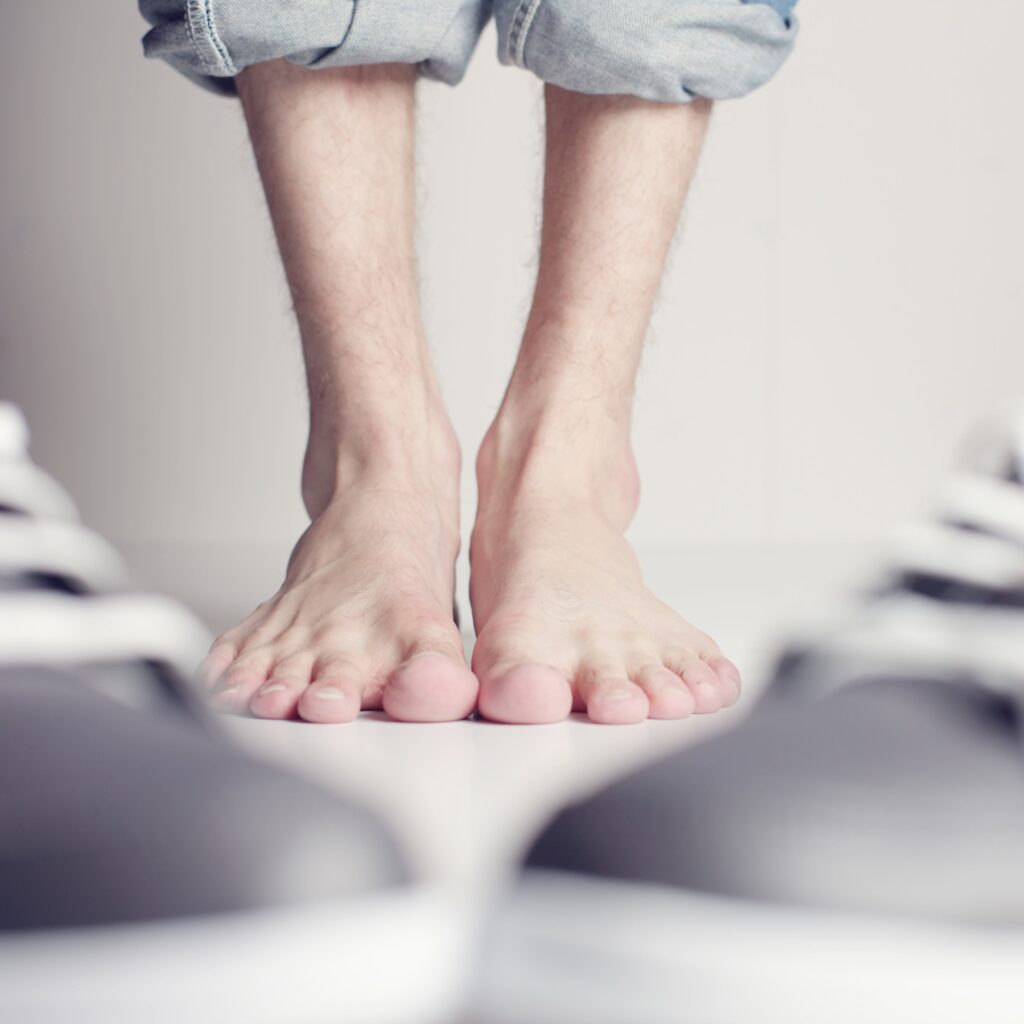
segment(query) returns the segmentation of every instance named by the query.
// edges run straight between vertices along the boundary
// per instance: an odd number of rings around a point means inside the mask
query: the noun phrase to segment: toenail
[[[630,699],[634,696],[634,691],[627,687],[620,686],[609,689],[605,695],[606,700],[619,701]]]
[[[283,691],[287,688],[284,684],[278,683],[271,683],[262,687],[259,691],[259,696],[265,696],[277,692]]]
[[[239,688],[236,684],[236,686],[231,686],[222,690],[218,691],[215,695],[215,697],[220,697],[232,694],[238,692]]]
[[[344,699],[345,695],[341,689],[335,686],[325,686],[314,691],[316,696],[321,699],[330,700],[337,700]]]

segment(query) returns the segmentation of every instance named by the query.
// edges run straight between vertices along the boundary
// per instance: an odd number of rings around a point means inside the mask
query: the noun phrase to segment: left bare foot
[[[347,460],[362,467],[336,481],[332,458],[313,440],[306,463],[304,494],[313,522],[296,545],[281,589],[243,622],[219,638],[200,670],[222,710],[249,711],[262,718],[300,717],[311,722],[349,722],[363,709],[384,709],[397,720],[444,721],[466,717],[476,707],[477,683],[465,662],[460,635],[452,616],[455,559],[458,549],[458,449],[446,420],[439,411],[420,420],[400,455]],[[407,422],[415,415],[416,403],[408,402],[401,407]]]
[[[722,655],[715,642],[655,597],[644,585],[638,560],[622,535],[638,504],[639,487],[635,463],[626,443],[609,455],[609,446],[582,442],[577,434],[571,443],[537,436],[519,438],[500,423],[491,429],[478,458],[480,507],[471,542],[471,599],[478,636],[472,664],[481,685],[479,709],[489,719],[516,724],[560,721],[572,710],[584,710],[593,722],[634,723],[649,718],[683,718],[692,713],[710,713],[736,702],[741,680],[736,666]]]

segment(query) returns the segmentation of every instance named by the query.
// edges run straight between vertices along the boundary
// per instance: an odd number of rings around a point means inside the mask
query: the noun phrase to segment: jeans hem
[[[211,0],[186,0],[186,15],[190,38],[206,72],[214,76],[233,76],[237,71],[226,48],[218,35],[214,21],[211,6]]]
[[[509,56],[513,63],[525,69],[525,50],[527,39],[530,29],[543,0],[519,0],[518,4],[509,29]]]

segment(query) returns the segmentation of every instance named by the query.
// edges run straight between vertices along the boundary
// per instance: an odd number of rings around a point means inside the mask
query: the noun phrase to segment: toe
[[[552,666],[540,664],[521,664],[506,670],[489,673],[480,679],[479,710],[483,716],[493,721],[514,724],[540,724],[564,720],[572,710],[573,698],[571,683],[565,674]]]
[[[250,710],[256,717],[275,719],[285,719],[293,716],[299,699],[303,691],[308,687],[314,660],[312,655],[295,655],[281,660],[274,665],[265,683],[257,689],[250,701]]]
[[[451,721],[466,718],[475,709],[479,688],[476,678],[465,664],[451,656],[433,651],[424,651],[415,655],[400,666],[389,678],[383,693],[383,706],[388,715],[400,721],[421,722]]]
[[[219,681],[224,673],[236,658],[238,651],[237,647],[233,642],[219,641],[212,646],[210,651],[197,668],[195,675],[200,684],[208,689],[212,689]]]
[[[697,714],[709,714],[719,711],[724,705],[722,684],[715,672],[704,662],[695,656],[685,659],[681,665],[673,667],[688,687],[694,699],[694,709]]]
[[[717,654],[704,659],[708,665],[718,678],[721,686],[723,706],[728,707],[736,703],[741,693],[741,678],[739,670],[733,662],[721,655]]]
[[[644,668],[635,675],[634,681],[640,686],[647,698],[650,706],[649,717],[657,719],[682,719],[692,714],[695,709],[695,699],[688,686],[673,672],[661,665],[653,665]]]
[[[297,707],[298,713],[305,721],[313,723],[334,723],[349,722],[356,718],[361,709],[363,689],[357,670],[347,662],[329,661],[317,667],[314,680],[300,696]]]
[[[643,721],[649,716],[650,706],[647,697],[642,689],[625,677],[599,675],[581,684],[580,691],[586,706],[587,715],[593,722],[605,724],[635,724]]]
[[[267,674],[273,663],[273,656],[268,652],[243,654],[234,661],[221,676],[211,698],[214,706],[221,710],[232,712],[243,712],[248,706],[253,695],[267,680]]]

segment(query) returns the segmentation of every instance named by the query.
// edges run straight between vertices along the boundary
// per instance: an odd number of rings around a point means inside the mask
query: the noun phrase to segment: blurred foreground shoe
[[[527,871],[496,926],[480,996],[480,1024],[892,1024],[1021,1024],[1024,1008],[1024,417],[985,433],[972,447],[967,465],[941,494],[937,522],[902,538],[887,576],[874,594],[820,640],[796,644],[784,655],[764,699],[747,720],[732,732],[645,768],[561,814],[539,838],[528,857]]]
[[[375,816],[352,801],[244,755],[224,740],[191,689],[190,673],[208,646],[206,631],[186,610],[169,599],[132,592],[122,562],[104,542],[81,527],[61,489],[26,459],[23,423],[10,407],[0,406],[0,1021],[12,1024],[114,1024],[208,1022],[219,1024],[406,1024],[448,1020],[461,994],[463,929],[450,899],[413,882],[393,837]]]
[[[0,512],[32,515],[61,520],[77,520],[77,511],[72,501],[58,484],[44,472],[30,462],[27,455],[28,433],[25,422],[19,410],[9,403],[0,402]]]

